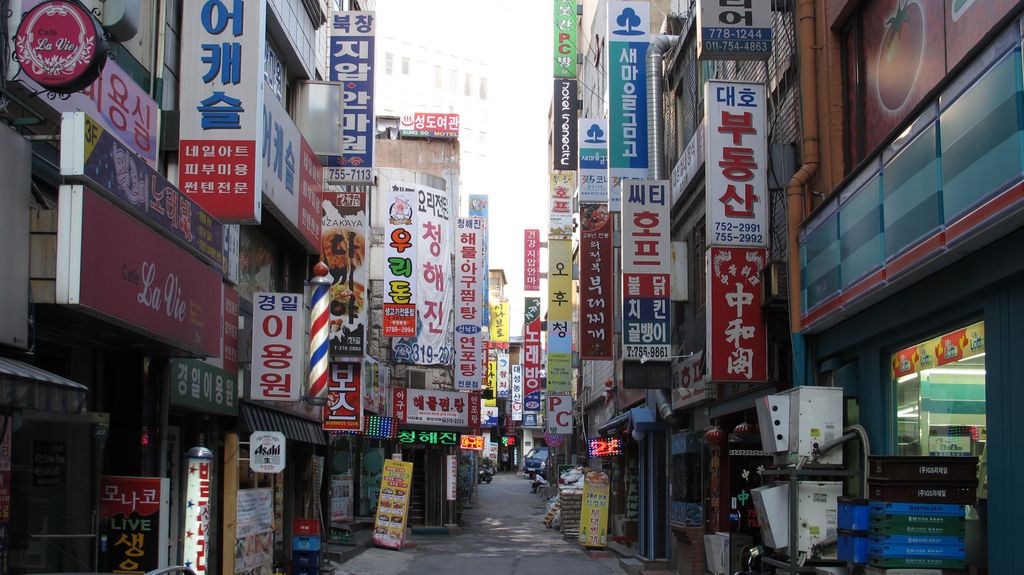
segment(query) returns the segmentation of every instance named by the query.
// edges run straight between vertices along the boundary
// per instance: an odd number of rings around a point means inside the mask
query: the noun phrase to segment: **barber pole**
[[[325,263],[321,261],[313,267],[314,277],[310,280],[313,290],[310,307],[311,311],[310,334],[309,395],[313,397],[326,397],[327,389],[329,358],[329,318],[330,290],[333,280]]]

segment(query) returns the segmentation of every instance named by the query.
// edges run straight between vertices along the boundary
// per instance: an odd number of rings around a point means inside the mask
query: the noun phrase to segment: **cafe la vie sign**
[[[53,92],[62,93],[76,92],[92,83],[100,74],[107,59],[107,49],[100,26],[90,11],[77,1],[67,0],[47,0],[29,9],[24,15],[18,27],[15,37],[15,56],[22,72],[43,87]]]

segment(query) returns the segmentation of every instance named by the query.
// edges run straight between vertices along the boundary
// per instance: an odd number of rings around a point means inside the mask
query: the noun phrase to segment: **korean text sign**
[[[670,190],[668,180],[626,180],[624,184],[622,222],[623,301],[622,320],[623,357],[627,360],[654,360],[667,361],[671,351],[670,294],[671,247],[670,242]]]
[[[542,410],[541,402],[542,382],[541,378],[542,358],[541,341],[540,298],[525,298],[525,308],[523,330],[523,375],[524,411],[537,412]]]
[[[554,70],[553,77],[558,78],[571,78],[575,80],[577,71],[577,0],[554,0]]]
[[[363,412],[362,401],[363,393],[362,362],[345,362],[343,363],[331,363],[330,367],[327,394],[328,403],[323,407],[323,416],[322,427],[326,430],[362,431],[363,427]]]
[[[553,83],[554,87],[553,140],[553,162],[552,171],[576,171],[577,167],[578,145],[578,84],[575,78],[568,79],[556,78]]]
[[[572,364],[572,321],[558,321],[549,319],[547,323],[547,341],[546,386],[545,391],[549,393],[569,393],[573,391]]]
[[[470,414],[473,397],[479,404],[479,393],[450,392],[435,390],[425,390],[397,387],[392,389],[394,415],[400,424],[406,424],[414,426],[445,427],[472,427]],[[477,421],[479,416],[477,411]]]
[[[589,202],[607,202],[609,193],[608,178],[608,123],[607,119],[583,118],[579,121],[579,170],[579,199],[580,203]]]
[[[548,320],[565,321],[572,321],[572,297],[573,293],[572,278],[572,240],[549,240],[548,293]]]
[[[238,416],[238,399],[237,376],[208,363],[196,359],[172,358],[170,362],[170,404],[189,408],[202,412]]]
[[[508,352],[501,352],[497,353],[496,368],[497,398],[502,399],[508,399],[510,395],[511,380],[510,367],[510,360]]]
[[[510,366],[511,374],[511,399],[510,403],[511,419],[516,422],[522,421],[523,409],[523,364],[514,364]]]
[[[329,81],[343,84],[344,109],[342,119],[342,156],[328,156],[328,165],[344,169],[341,180],[347,183],[373,183],[375,122],[374,105],[375,12],[370,11],[333,12],[330,23]]]
[[[490,341],[495,344],[507,344],[509,340],[509,302],[505,299],[491,303],[491,320]]]
[[[705,84],[706,166],[707,245],[730,246],[766,246],[768,235],[767,220],[768,206],[766,170],[767,156],[766,103],[763,84],[710,81]]]
[[[403,115],[400,120],[399,132],[402,137],[421,137],[437,139],[457,139],[459,134],[460,118],[458,114],[446,113],[437,113],[417,112],[410,115]]]
[[[526,229],[524,232],[524,291],[539,291],[540,279],[539,264],[540,266],[540,234],[538,229]]]
[[[607,38],[609,47],[607,60],[609,64],[609,166],[611,178],[646,178],[648,174],[646,80],[646,53],[650,38],[650,6],[648,1],[616,1],[608,3],[607,21],[609,26]]]
[[[405,184],[394,184],[386,196],[385,257],[385,288],[383,308],[383,337],[416,337],[416,298],[417,242],[416,210],[418,200],[415,188]]]
[[[483,277],[486,272],[483,268],[483,259],[484,219],[477,217],[458,219],[455,280],[455,305],[456,315],[455,338],[455,388],[461,390],[477,390],[481,388],[483,375],[482,360],[482,332],[481,321],[483,300],[482,295]]]
[[[698,58],[702,60],[738,60],[767,59],[771,54],[772,30],[771,3],[746,0],[700,0],[697,15],[697,42]]]
[[[374,528],[373,543],[379,546],[396,549],[402,549],[406,530],[406,521],[410,502],[413,472],[413,463],[387,459],[384,463],[381,480],[381,485]]]
[[[252,363],[252,379],[250,393],[252,399],[275,401],[296,401],[300,398],[304,384],[302,365],[305,351],[303,325],[303,294],[260,292],[255,294],[253,310]]]
[[[366,193],[358,191],[342,191],[340,186],[329,185],[322,201],[323,212],[321,242],[324,258],[334,282],[330,290],[330,351],[332,358],[356,360],[364,356],[366,338],[369,297],[368,291],[369,277],[367,253],[367,208]]]
[[[469,197],[469,208],[468,213],[470,217],[481,217],[484,221],[484,246],[483,250],[484,264],[483,295],[489,294],[489,276],[487,272],[489,268],[488,242],[489,214],[489,197],[485,194],[471,194]],[[489,318],[490,314],[489,306],[484,305],[481,325],[485,328],[489,328],[490,322]]]
[[[760,382],[767,381],[767,342],[765,322],[762,312],[761,274],[766,262],[766,248],[728,248],[710,247],[708,259],[707,322],[707,362],[710,381]]]
[[[169,511],[164,503],[169,480],[155,477],[100,476],[99,511],[100,535],[106,539],[107,544],[99,553],[99,568],[105,571],[123,573],[139,573],[155,569],[166,563],[166,547],[169,525]]]
[[[548,238],[571,239],[573,232],[573,218],[574,214],[573,197],[576,184],[576,172],[564,171],[556,171],[550,173],[549,220]]]
[[[612,261],[613,251],[612,222],[605,203],[581,203],[581,226],[579,256],[580,260],[579,313],[580,323],[579,330],[580,338],[579,351],[581,359],[604,360],[613,360],[613,268]]]
[[[237,0],[198,0],[183,5],[181,53],[182,67],[199,73],[182,75],[180,93],[180,142],[179,187],[218,219],[242,223],[259,223],[261,215],[262,149],[264,59],[263,55],[266,37],[266,3]]]
[[[555,395],[548,394],[546,398],[546,420],[545,433],[555,435],[568,435],[573,433],[573,401],[572,396],[567,394]]]

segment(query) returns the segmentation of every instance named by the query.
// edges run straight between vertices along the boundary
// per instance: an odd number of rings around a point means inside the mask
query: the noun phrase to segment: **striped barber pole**
[[[330,290],[333,280],[325,263],[319,262],[313,267],[314,277],[310,280],[313,290],[310,306],[311,314],[310,330],[309,395],[313,397],[326,397],[329,360],[329,316]]]

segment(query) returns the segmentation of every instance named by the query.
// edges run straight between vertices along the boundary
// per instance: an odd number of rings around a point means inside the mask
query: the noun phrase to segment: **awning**
[[[657,431],[666,429],[667,425],[656,417],[653,408],[646,406],[640,406],[628,410],[613,418],[598,428],[599,435],[609,435],[629,425],[634,429],[641,431]]]
[[[241,418],[247,431],[279,431],[288,439],[318,445],[327,445],[325,434],[317,423],[286,413],[243,401],[241,405]]]
[[[86,411],[88,387],[21,361],[0,357],[0,405],[4,406],[36,410],[69,413],[82,413]]]

